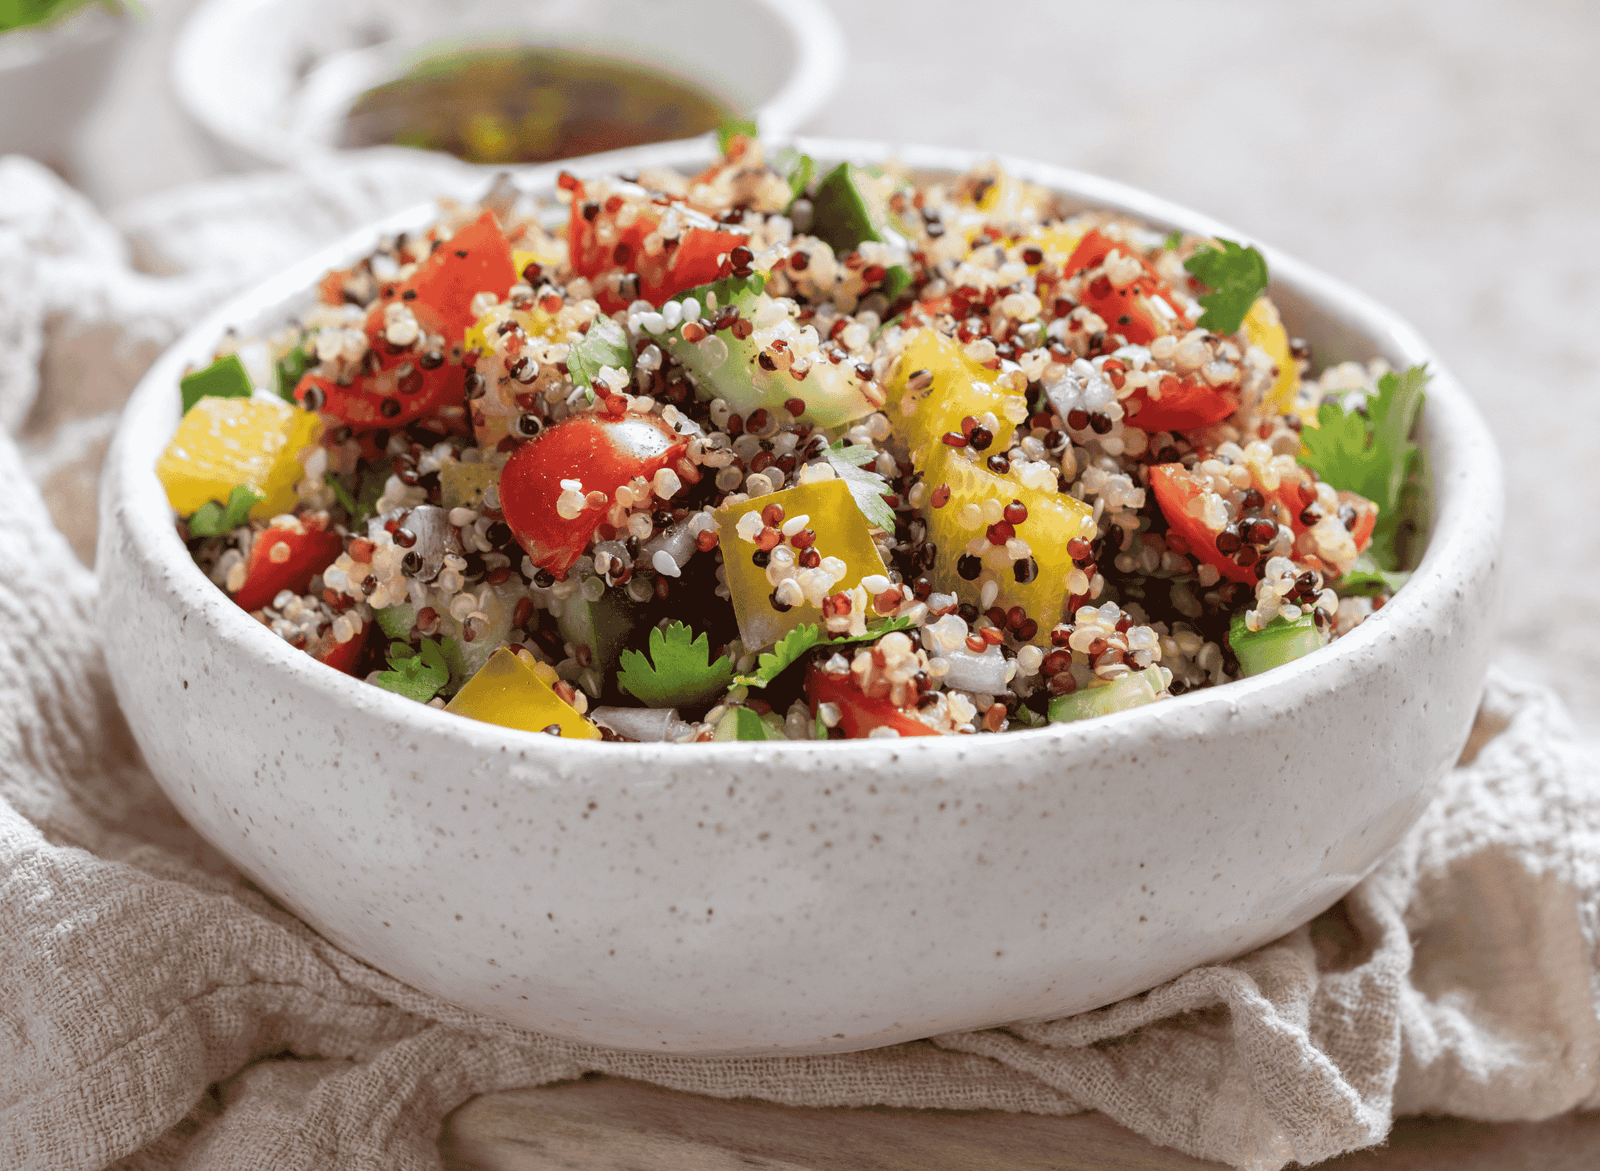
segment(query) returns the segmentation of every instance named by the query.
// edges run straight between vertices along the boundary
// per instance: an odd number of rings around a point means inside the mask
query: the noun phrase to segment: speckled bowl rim
[[[1465,390],[1411,325],[1363,294],[1218,221],[1114,181],[1042,163],[973,151],[838,140],[796,139],[793,145],[824,161],[898,159],[916,170],[958,172],[997,156],[1006,170],[1088,204],[1123,210],[1155,226],[1255,242],[1269,261],[1275,296],[1312,305],[1342,328],[1370,337],[1373,351],[1398,367],[1425,362],[1432,373],[1421,430],[1434,478],[1435,512],[1427,550],[1406,587],[1358,629],[1315,654],[1258,676],[1095,719],[1003,734],[992,741],[1002,755],[1012,736],[1046,737],[1057,745],[1064,762],[1089,751],[1112,728],[1125,735],[1185,711],[1205,716],[1204,728],[1255,711],[1265,718],[1358,683],[1364,654],[1379,656],[1400,626],[1425,626],[1463,568],[1495,560],[1504,510],[1500,458],[1488,429]],[[178,422],[176,386],[186,362],[206,362],[229,325],[244,331],[266,328],[309,300],[317,278],[330,268],[350,262],[384,235],[417,228],[433,215],[432,205],[414,207],[357,231],[220,306],[189,330],[153,364],[128,401],[107,461],[102,490],[102,540],[116,511],[132,542],[130,557],[172,605],[201,612],[223,640],[257,660],[261,671],[286,672],[301,686],[307,704],[346,706],[460,745],[464,755],[537,749],[554,765],[569,765],[649,784],[657,764],[727,770],[777,751],[799,762],[926,763],[932,776],[943,738],[688,744],[629,744],[566,740],[473,721],[422,705],[327,667],[284,642],[233,604],[193,563],[175,528],[153,464]],[[708,140],[637,148],[515,171],[522,190],[543,194],[562,168],[593,176],[635,166],[702,166],[713,154]]]

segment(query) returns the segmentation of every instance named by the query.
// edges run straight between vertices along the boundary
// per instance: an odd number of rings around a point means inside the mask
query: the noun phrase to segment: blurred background
[[[644,44],[647,58],[701,78],[712,105],[784,100],[782,129],[817,135],[950,145],[1031,157],[1111,176],[1196,208],[1332,273],[1408,316],[1478,398],[1500,439],[1510,486],[1499,660],[1519,676],[1547,681],[1565,696],[1590,736],[1600,729],[1600,274],[1600,7],[1577,0],[1358,0],[1293,6],[1241,0],[1132,0],[1112,7],[1045,0],[969,2],[822,0],[768,6],[742,26],[739,3],[614,3],[598,31],[574,32],[574,45]],[[395,129],[395,101],[373,96],[359,134],[332,117],[399,68],[393,45],[418,32],[404,17],[424,2],[224,3],[241,23],[213,22],[210,42],[187,33],[189,103],[202,82],[214,86],[213,121],[243,120],[276,102],[277,148],[304,167],[315,163],[289,132],[366,140],[401,133],[498,158],[523,148],[559,154],[595,146],[595,126],[628,113],[614,102],[583,137],[518,139],[552,104],[573,100],[572,85],[524,95],[498,122]],[[33,145],[107,213],[250,165],[250,151],[223,144],[180,104],[172,63],[196,0],[144,0],[141,15],[93,46],[81,74],[46,68],[19,90],[0,40],[0,118],[17,129],[16,109],[64,111],[105,83],[77,138]],[[433,5],[462,40],[515,5]],[[529,0],[522,9],[575,30],[606,4]],[[447,68],[416,80],[438,105],[456,85]],[[808,29],[821,40],[821,64],[798,45]],[[13,8],[45,0],[0,0],[0,15]],[[658,95],[639,108],[656,111],[671,103]]]

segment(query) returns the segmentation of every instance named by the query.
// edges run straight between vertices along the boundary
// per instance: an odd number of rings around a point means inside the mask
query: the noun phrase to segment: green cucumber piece
[[[1242,675],[1247,677],[1256,675],[1299,658],[1326,645],[1329,637],[1317,628],[1311,611],[1306,611],[1292,623],[1280,616],[1259,631],[1250,631],[1246,625],[1243,611],[1232,618],[1228,641],[1239,662]]]
[[[771,740],[788,740],[783,720],[774,713],[759,715],[751,709],[743,707],[732,707],[721,717],[713,734],[713,740],[721,742]]]
[[[873,172],[849,163],[841,163],[822,179],[813,200],[811,234],[827,243],[841,256],[857,249],[864,240],[886,243],[899,234],[893,227],[886,197],[882,194]],[[912,274],[902,264],[890,267],[882,286],[882,293],[892,302],[911,282]]]
[[[575,647],[588,646],[592,657],[592,666],[607,679],[615,672],[622,651],[639,620],[637,605],[629,600],[621,589],[605,589],[596,600],[590,601],[584,596],[583,587],[589,581],[599,580],[587,574],[577,578],[579,588],[560,602],[560,612],[556,619],[561,637]]]
[[[1049,706],[1050,722],[1065,722],[1091,718],[1137,707],[1156,701],[1165,693],[1171,677],[1165,668],[1154,666],[1128,674],[1108,684],[1088,687],[1052,699]]]
[[[701,400],[724,399],[735,412],[745,416],[758,408],[776,412],[790,399],[799,398],[806,402],[805,420],[827,430],[870,415],[878,409],[864,394],[850,364],[835,365],[824,359],[813,362],[804,380],[796,382],[787,370],[766,371],[758,363],[759,354],[772,339],[798,332],[798,307],[789,301],[787,317],[773,314],[774,300],[762,291],[763,279],[725,280],[692,289],[672,299],[679,302],[694,297],[706,319],[716,316],[709,306],[735,305],[741,317],[753,323],[776,318],[741,340],[729,329],[709,334],[696,343],[684,340],[681,326],[657,335],[662,346],[687,370]]]
[[[236,354],[227,354],[217,359],[207,367],[184,376],[180,381],[183,411],[187,413],[202,397],[252,397],[253,386],[241,361]]]

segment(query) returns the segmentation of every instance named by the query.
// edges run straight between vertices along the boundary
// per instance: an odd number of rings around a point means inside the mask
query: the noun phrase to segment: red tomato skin
[[[444,335],[447,345],[457,343],[477,318],[471,311],[471,301],[479,292],[489,292],[500,300],[519,279],[513,266],[511,246],[493,213],[487,210],[421,261],[414,273],[393,292],[402,299],[407,291],[417,294],[408,303],[424,329]]]
[[[746,234],[689,226],[679,237],[678,243],[653,257],[646,254],[643,241],[661,224],[657,206],[645,201],[629,200],[638,210],[637,218],[605,241],[600,241],[596,225],[603,217],[615,221],[615,215],[602,209],[591,219],[583,213],[588,202],[581,184],[574,190],[568,233],[569,260],[575,272],[592,280],[610,272],[636,272],[639,278],[639,298],[659,307],[676,294],[730,275],[733,267],[726,254],[749,239]],[[596,281],[595,296],[604,312],[613,313],[630,305],[602,282]]]
[[[299,595],[306,594],[311,578],[325,569],[337,558],[343,547],[343,540],[336,531],[308,529],[302,533],[270,526],[254,540],[248,561],[245,581],[233,600],[246,611],[266,607],[281,590],[288,589]],[[279,545],[288,546],[289,558],[281,562],[273,562],[269,554]]]
[[[1341,489],[1338,494],[1341,505],[1349,505],[1355,508],[1357,513],[1356,525],[1350,532],[1359,553],[1365,551],[1372,539],[1379,510],[1377,505],[1356,493]]]
[[[812,713],[816,714],[821,704],[830,702],[836,704],[840,711],[839,727],[849,739],[866,738],[875,727],[891,727],[902,736],[935,735],[939,733],[897,707],[886,697],[870,698],[857,689],[849,675],[837,676],[829,674],[814,663],[808,667],[805,686]]]
[[[1199,488],[1181,463],[1156,464],[1150,468],[1149,483],[1170,529],[1179,535],[1187,546],[1191,555],[1212,565],[1227,579],[1252,586],[1257,580],[1254,568],[1241,567],[1216,547],[1216,533],[1209,530],[1200,518],[1188,515],[1187,504],[1199,494]]]
[[[674,467],[683,457],[689,443],[657,415],[631,413],[616,417],[600,410],[567,417],[517,449],[502,470],[499,489],[505,520],[534,564],[562,578],[577,560],[605,518],[617,488],[639,475],[650,481],[661,468]],[[605,506],[585,509],[571,521],[559,516],[557,505],[565,478],[582,481],[584,492],[600,491],[607,497]],[[644,456],[638,452],[641,445],[654,449]]]
[[[334,639],[330,629],[306,647],[306,652],[319,661],[346,674],[355,674],[376,623],[364,623],[360,631],[345,643],[338,643]]]
[[[1105,321],[1107,333],[1120,333],[1128,343],[1142,345],[1162,334],[1189,330],[1193,326],[1182,313],[1170,287],[1132,247],[1114,241],[1092,229],[1078,244],[1064,267],[1068,276],[1102,264],[1111,251],[1118,250],[1138,261],[1143,274],[1128,285],[1117,287],[1104,274],[1087,283],[1081,302]],[[1156,296],[1166,301],[1177,316],[1170,324],[1155,313],[1148,301]]]
[[[1174,389],[1164,389],[1159,400],[1151,400],[1143,389],[1134,392],[1127,401],[1129,405],[1137,403],[1139,408],[1129,415],[1128,422],[1146,432],[1168,431],[1174,432],[1191,430],[1217,423],[1231,416],[1238,408],[1238,389],[1234,386],[1213,387],[1197,381],[1178,381]]]

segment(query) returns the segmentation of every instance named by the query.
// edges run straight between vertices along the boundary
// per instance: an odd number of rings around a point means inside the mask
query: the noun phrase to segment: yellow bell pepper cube
[[[204,397],[186,413],[155,468],[175,512],[188,517],[210,500],[225,505],[235,487],[245,485],[265,497],[250,509],[250,517],[264,520],[292,510],[297,501],[296,486],[304,475],[299,455],[318,440],[322,427],[317,415],[276,398]]]
[[[855,588],[864,578],[887,573],[869,527],[844,480],[834,479],[807,483],[720,508],[715,513],[726,581],[747,652],[770,646],[802,623],[823,623],[822,599]],[[762,513],[773,504],[783,509],[784,524],[802,516],[809,518],[804,528],[782,538],[770,549],[761,548]],[[803,553],[814,548],[823,564],[805,568]],[[793,542],[803,531],[815,534],[815,544],[797,546]],[[780,607],[779,589],[791,600]],[[785,573],[780,566],[793,565],[793,573]]]
[[[913,463],[920,467],[933,458],[946,432],[961,432],[965,416],[980,420],[987,414],[994,415],[995,426],[985,452],[998,453],[1008,450],[1017,424],[1027,417],[1026,398],[1009,392],[997,383],[997,373],[968,357],[959,343],[930,327],[915,332],[909,339],[886,390],[886,410],[894,436],[904,443]]]
[[[502,648],[497,650],[446,706],[445,710],[495,725],[534,732],[544,732],[556,726],[564,738],[594,740],[602,738],[598,728],[558,696],[540,672],[515,652]]]
[[[1291,353],[1288,335],[1274,304],[1267,297],[1260,297],[1254,303],[1244,319],[1244,326],[1249,343],[1265,351],[1278,367],[1278,377],[1267,397],[1266,403],[1275,413],[1285,413],[1293,408],[1300,383],[1296,362]]]
[[[1075,570],[1067,544],[1075,538],[1094,539],[1096,527],[1091,506],[1057,491],[1053,480],[1048,486],[1024,484],[1020,467],[999,476],[955,449],[943,448],[926,467],[921,511],[928,524],[928,536],[939,551],[931,576],[937,589],[979,606],[985,582],[992,580],[999,586],[994,604],[1008,610],[1019,605],[1038,626],[1031,641],[1044,646],[1074,591],[1070,579]],[[995,525],[1010,525],[1014,539],[1026,542],[1028,557],[1015,560],[1005,541],[1006,530]],[[1003,513],[1016,502],[1026,508],[1026,517],[1014,525]],[[1087,581],[1077,584],[1086,591]]]

